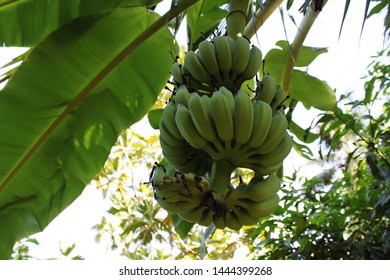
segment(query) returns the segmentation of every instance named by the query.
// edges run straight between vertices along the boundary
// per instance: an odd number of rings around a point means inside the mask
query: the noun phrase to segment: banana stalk
[[[215,160],[212,165],[210,177],[210,185],[213,191],[213,195],[215,199],[223,200],[225,196],[228,192],[231,187],[230,179],[231,181],[231,175],[235,168],[229,161],[225,160]]]
[[[227,33],[228,36],[234,39],[243,35],[244,30],[247,23],[247,8],[248,10],[249,1],[247,0],[231,0],[230,2],[229,9],[229,13],[226,20],[227,25],[226,29]]]
[[[249,21],[245,27],[243,34],[245,37],[250,39],[264,23],[272,14],[283,2],[283,0],[268,0],[263,3],[263,7],[262,8],[257,10],[254,17]]]
[[[316,11],[312,5],[311,5],[305,15],[299,27],[295,37],[290,47],[291,52],[291,56],[289,56],[286,64],[285,69],[282,88],[287,94],[292,77],[292,74],[294,69],[295,63],[298,58],[302,45],[315,21],[317,17],[321,11]],[[327,0],[323,0],[322,7],[327,3]]]

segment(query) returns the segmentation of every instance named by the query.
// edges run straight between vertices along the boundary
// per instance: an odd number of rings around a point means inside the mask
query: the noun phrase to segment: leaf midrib
[[[88,84],[53,122],[25,154],[12,170],[8,174],[0,184],[0,192],[5,189],[9,182],[13,179],[39,148],[49,137],[52,133],[62,122],[84,99],[98,84],[130,54],[139,46],[150,37],[159,30],[167,23],[189,7],[200,0],[188,0],[180,3],[165,14],[153,23],[143,32],[131,42],[88,83]]]

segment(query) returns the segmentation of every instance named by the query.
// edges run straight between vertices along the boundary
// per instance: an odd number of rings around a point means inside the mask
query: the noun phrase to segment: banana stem
[[[290,47],[291,52],[286,63],[286,65],[283,82],[283,89],[288,95],[288,89],[292,78],[294,67],[304,41],[306,38],[308,33],[315,21],[320,11],[315,11],[312,5],[311,5],[305,15],[298,29],[298,31]],[[327,0],[323,0],[323,6],[325,6]]]
[[[267,0],[263,5],[263,9],[258,9],[255,14],[255,18],[254,16],[245,27],[243,35],[247,38],[250,39],[257,31],[263,24],[274,11],[282,4],[283,0]]]
[[[218,160],[214,161],[212,166],[210,178],[210,185],[212,188],[214,192],[214,198],[222,200],[226,194],[229,190],[231,185],[230,181],[231,179],[231,175],[235,168],[229,161],[225,160]]]
[[[235,39],[238,37],[243,35],[244,29],[247,23],[247,11],[249,3],[249,0],[231,0],[230,2],[229,9],[229,13],[226,20],[227,25],[226,29],[227,35]]]

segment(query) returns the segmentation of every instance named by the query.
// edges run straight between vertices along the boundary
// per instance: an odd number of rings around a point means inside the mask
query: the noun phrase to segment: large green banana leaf
[[[77,17],[107,12],[119,7],[125,7],[148,6],[155,5],[163,0],[49,0],[51,1],[43,0],[0,0],[0,41],[1,45],[12,46],[31,46],[42,40],[48,34],[56,29],[63,24]]]
[[[336,99],[334,90],[324,81],[310,75],[306,72],[294,69],[289,89],[289,96],[299,101],[308,108],[313,107],[322,110],[333,110],[336,105]],[[265,72],[271,74],[277,81],[282,86],[284,78],[286,63],[291,53],[289,46],[287,41],[279,41],[275,44],[279,47],[270,50],[266,55],[264,59],[265,63]],[[296,67],[306,67],[312,63],[319,55],[327,52],[327,48],[316,48],[303,46],[295,64]]]
[[[0,93],[0,259],[9,258],[14,244],[17,240],[42,230],[64,209],[79,196],[83,189],[96,175],[102,167],[120,132],[142,118],[154,103],[169,76],[169,70],[173,57],[178,53],[178,47],[174,43],[172,35],[167,28],[155,29],[156,33],[148,39],[148,27],[160,17],[156,14],[148,12],[145,8],[118,8],[109,13],[78,18],[62,26],[34,48]],[[131,46],[142,38],[146,40],[132,51]],[[123,55],[123,50],[128,50],[127,55]]]

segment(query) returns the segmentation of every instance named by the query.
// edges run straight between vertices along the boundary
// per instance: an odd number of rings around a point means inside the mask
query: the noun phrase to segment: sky
[[[383,46],[383,15],[373,17],[366,21],[364,30],[360,41],[360,34],[364,11],[365,1],[351,1],[350,7],[340,39],[338,37],[345,1],[335,0],[329,0],[324,8],[305,41],[304,45],[314,47],[329,47],[328,53],[319,56],[309,67],[308,72],[312,75],[328,82],[331,87],[336,89],[338,95],[345,92],[354,91],[357,96],[363,94],[362,88],[363,82],[361,78],[366,74],[366,68],[370,61],[370,57],[376,54]],[[45,259],[59,255],[59,243],[68,246],[76,242],[77,246],[74,252],[88,259],[121,258],[118,254],[106,251],[104,244],[97,244],[94,240],[95,232],[90,229],[96,224],[100,222],[101,218],[109,207],[108,201],[102,201],[101,193],[92,186],[87,186],[81,196],[52,222],[43,232],[33,236],[39,240],[41,246],[32,248],[32,254],[36,257]],[[277,41],[286,39],[282,24],[280,13],[276,11],[261,28],[257,34],[258,42],[255,36],[252,41],[259,46],[264,55],[274,46]],[[9,48],[0,48],[0,65],[4,65],[17,55],[22,53],[25,49]],[[311,118],[307,118],[308,114],[316,115],[316,111],[306,112],[302,106],[295,109],[303,114],[293,116],[299,124],[306,128],[310,123]],[[284,162],[292,168],[296,168],[307,163],[293,153]],[[285,22],[289,41],[293,40],[297,28],[286,15]],[[132,128],[141,132],[148,123],[144,118],[140,123],[135,124]],[[301,15],[296,12],[290,12],[296,22],[300,23]],[[298,3],[290,9],[296,11],[302,1],[294,1]],[[313,174],[321,171],[321,166],[314,166]],[[182,29],[178,38],[180,42],[186,43],[181,40],[185,34]],[[169,5],[157,10],[162,13]],[[165,0],[164,3],[171,3]]]

